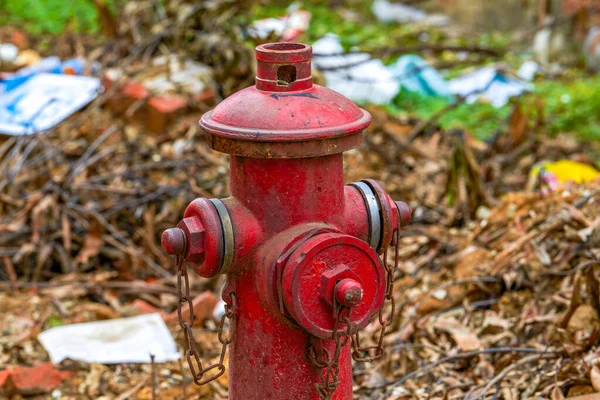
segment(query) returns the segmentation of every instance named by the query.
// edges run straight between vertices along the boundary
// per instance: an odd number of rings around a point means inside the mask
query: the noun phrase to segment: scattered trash
[[[423,11],[401,3],[391,3],[386,0],[377,0],[373,2],[372,10],[375,15],[380,21],[389,22],[398,22],[403,23],[423,21],[428,15]]]
[[[9,43],[0,44],[0,65],[6,63],[10,64],[15,62],[19,53],[18,47],[13,44]]]
[[[189,109],[190,103],[203,104],[209,107],[215,105],[214,90],[209,85],[213,79],[213,70],[204,64],[187,59],[183,59],[173,56],[171,57],[157,57],[143,75],[134,80],[123,80],[124,76],[123,72],[117,68],[110,69],[105,72],[103,82],[105,88],[109,89],[114,85],[119,85],[117,92],[107,103],[109,108],[115,112],[140,123],[151,132],[160,134],[179,116],[184,112]]]
[[[18,394],[23,395],[37,395],[51,392],[60,385],[63,380],[71,376],[73,373],[66,371],[60,371],[54,368],[51,363],[44,363],[36,366],[30,367],[11,369],[6,369],[0,372],[0,394],[11,396]]]
[[[600,171],[589,165],[582,163],[566,159],[562,159],[554,162],[549,162],[545,161],[537,163],[533,166],[530,172],[530,180],[539,179],[540,191],[545,194],[558,190],[561,183],[572,182],[580,184],[592,181],[600,177]]]
[[[387,104],[400,92],[400,85],[391,72],[380,59],[373,59],[368,53],[351,53],[343,54],[344,50],[337,35],[329,34],[313,43],[313,50],[314,55],[313,62],[316,68],[321,70],[326,81],[327,86],[332,89],[356,102],[367,102],[375,104]]]
[[[559,58],[567,50],[567,38],[564,32],[559,29],[556,29],[556,18],[551,16],[546,16],[543,28],[536,32],[533,39],[532,49],[535,55],[535,60],[545,67],[549,66],[551,62]]]
[[[87,104],[97,96],[101,89],[100,80],[92,77],[78,76],[71,76],[56,74],[41,73],[24,79],[23,83],[17,85],[13,89],[0,94],[0,133],[11,135],[28,135],[38,133],[50,129]]]
[[[308,29],[311,17],[311,13],[302,9],[297,9],[292,11],[287,15],[277,18],[268,18],[255,21],[248,29],[248,34],[252,37],[265,40],[274,35],[281,41],[288,42],[296,41],[300,35]]]
[[[428,96],[436,96],[445,97],[452,96],[449,86],[439,72],[429,65],[420,57],[416,55],[403,55],[396,62],[388,67],[388,68],[403,88],[411,92],[419,93]]]
[[[499,108],[507,104],[511,97],[518,96],[531,88],[521,80],[507,76],[495,69],[490,67],[485,67],[473,72],[459,77],[449,81],[450,89],[454,94],[467,97],[467,103],[471,104],[481,98],[491,103],[494,107]]]
[[[586,62],[586,66],[590,71],[595,72],[600,72],[600,28],[596,27],[590,28],[590,30],[584,44],[584,53]]]
[[[46,73],[70,75],[82,75],[86,73],[93,75],[98,72],[99,66],[97,63],[88,64],[86,60],[81,58],[76,58],[62,62],[59,57],[54,56],[41,59],[36,57],[37,53],[33,51],[22,51],[17,58],[17,62],[19,62],[19,57],[24,57],[20,60],[25,66],[14,73],[8,74],[0,78],[0,95],[4,92],[12,90],[37,74]]]
[[[372,7],[372,11],[379,20],[385,22],[411,23],[420,22],[434,26],[443,26],[449,24],[449,19],[447,16],[440,14],[429,15],[425,12],[414,7],[400,3],[391,3],[387,0],[375,0]]]
[[[52,362],[56,364],[67,358],[74,360],[103,364],[136,363],[150,363],[150,354],[155,355],[155,362],[160,363],[179,359],[180,355],[172,336],[160,315],[154,313],[128,318],[124,318],[55,327],[41,333],[37,338],[49,354]]]
[[[31,66],[36,64],[40,62],[42,58],[39,53],[34,50],[28,49],[20,52],[15,60],[15,64],[20,68]]]
[[[523,63],[517,72],[517,76],[522,80],[530,82],[534,79],[536,74],[540,71],[540,67],[538,63],[534,61],[530,60]]]
[[[199,63],[188,59],[181,59],[175,56],[169,57],[159,57],[153,60],[152,67],[160,70],[167,67],[169,71],[157,75],[153,74],[147,78],[143,79],[144,86],[154,94],[174,93],[180,91],[190,95],[198,95],[206,91],[208,86],[208,82],[212,80],[212,69],[204,64]]]

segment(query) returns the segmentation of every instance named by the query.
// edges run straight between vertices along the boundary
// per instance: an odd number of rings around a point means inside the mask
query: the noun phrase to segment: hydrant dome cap
[[[292,142],[318,140],[348,135],[359,132],[366,128],[371,122],[371,115],[343,96],[332,90],[314,84],[310,89],[294,92],[269,92],[260,90],[253,86],[245,89],[231,96],[222,102],[214,109],[203,116],[200,122],[201,127],[212,134],[230,139],[259,142]]]

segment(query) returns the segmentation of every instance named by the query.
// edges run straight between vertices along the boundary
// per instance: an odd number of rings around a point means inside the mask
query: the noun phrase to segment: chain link
[[[315,384],[317,392],[321,399],[326,400],[330,399],[340,383],[339,378],[339,358],[342,348],[349,342],[351,335],[352,327],[350,319],[351,308],[346,306],[336,304],[334,297],[333,312],[334,323],[332,331],[332,339],[335,344],[333,354],[326,348],[324,339],[311,336],[309,347],[309,359],[314,367],[322,369],[321,383]],[[340,324],[345,324],[346,328],[340,331]]]
[[[395,273],[399,264],[399,249],[400,229],[397,229],[394,233],[392,244],[394,248],[394,261],[393,265],[389,265],[387,258],[388,254],[388,249],[384,252],[382,259],[386,276],[386,282],[385,299],[390,305],[390,310],[388,314],[385,313],[385,303],[380,309],[378,315],[378,319],[381,327],[378,339],[375,345],[362,347],[360,343],[360,337],[358,332],[352,336],[352,356],[355,361],[364,362],[369,362],[381,359],[385,353],[384,346],[384,338],[388,328],[392,322],[395,312],[395,301],[393,296],[394,288],[394,283]]]
[[[222,345],[219,361],[204,368],[195,344],[192,328],[194,324],[194,316],[193,303],[190,293],[189,276],[188,278],[187,264],[182,256],[177,256],[177,291],[179,299],[177,309],[179,323],[184,333],[184,339],[186,343],[186,351],[185,355],[191,372],[194,383],[198,385],[204,385],[219,378],[225,371],[225,358],[228,345],[232,343],[237,329],[236,310],[236,297],[234,292],[231,292],[226,300],[225,312],[221,318],[218,328],[218,339]],[[188,303],[188,315],[189,321],[185,321],[183,317],[183,305]],[[229,321],[229,328],[225,337],[225,324],[227,318]],[[205,378],[204,375],[216,369],[214,374]]]

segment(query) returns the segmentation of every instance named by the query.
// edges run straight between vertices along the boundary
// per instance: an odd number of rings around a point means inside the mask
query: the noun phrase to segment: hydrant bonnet
[[[360,145],[361,133],[371,122],[370,114],[336,92],[312,83],[310,64],[312,49],[309,45],[293,43],[273,43],[258,46],[256,50],[257,66],[256,86],[249,87],[224,100],[213,110],[205,114],[200,121],[200,126],[210,134],[209,145],[216,150],[235,155],[259,158],[305,158],[340,153]]]

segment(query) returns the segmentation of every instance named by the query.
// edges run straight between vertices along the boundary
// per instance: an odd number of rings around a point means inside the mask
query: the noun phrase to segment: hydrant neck
[[[290,92],[308,89],[312,87],[311,61],[312,55],[312,48],[308,45],[297,43],[271,43],[260,45],[256,48],[257,69],[256,84],[256,88],[260,90],[272,92]]]
[[[256,218],[264,223],[265,232],[278,232],[297,224],[318,221],[329,221],[335,212],[343,213],[345,201],[342,153],[320,157],[308,158],[266,159],[239,157],[231,156],[231,194],[254,214]]]

